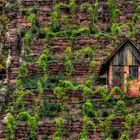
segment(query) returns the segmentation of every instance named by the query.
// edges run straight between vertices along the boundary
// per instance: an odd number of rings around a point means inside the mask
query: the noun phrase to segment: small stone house
[[[118,86],[125,90],[126,84],[128,79],[131,80],[140,80],[140,51],[137,47],[132,40],[127,38],[128,39],[125,39],[121,45],[114,50],[111,54],[103,63],[101,67],[100,74],[101,77],[105,77],[103,78],[106,79],[106,84],[110,90],[113,87]]]

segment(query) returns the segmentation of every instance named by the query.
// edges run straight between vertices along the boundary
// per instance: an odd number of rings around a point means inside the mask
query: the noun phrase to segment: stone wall
[[[78,139],[78,135],[82,130],[82,126],[83,122],[81,118],[73,118],[72,120],[72,117],[82,110],[81,105],[82,107],[83,100],[82,96],[82,92],[83,91],[80,90],[76,91],[68,91],[67,96],[68,97],[67,102],[66,112],[65,112],[68,119],[64,121],[63,126],[63,138],[64,140],[68,138],[71,139],[76,140]],[[38,140],[47,139],[51,140],[52,139],[56,129],[54,120],[52,119],[46,118],[48,119],[42,118],[39,122],[36,131]],[[16,124],[15,135],[15,140],[27,140],[29,135],[29,128],[26,122],[20,122]],[[111,126],[112,130],[118,128],[120,133],[122,133],[124,129],[124,125],[125,119],[121,116],[119,117],[115,117],[112,121]],[[88,132],[88,139],[92,140],[94,139],[99,140],[103,140],[103,129],[97,126],[95,132],[93,132],[93,129],[89,129]],[[88,98],[92,99],[92,102],[94,102],[95,106],[99,108],[98,111],[101,110],[99,111],[105,112],[110,110],[110,108],[103,109],[101,97],[100,93],[95,95],[92,95]],[[32,90],[33,94],[34,93],[33,97],[32,95],[27,95],[23,97],[23,101],[26,106],[33,104],[33,99],[37,97],[38,99],[38,94],[36,90]],[[5,139],[7,130],[4,121],[5,116],[2,117],[0,121],[0,140],[4,140]],[[48,99],[50,103],[56,103],[57,101],[56,97],[52,91],[53,90],[45,90],[44,92],[44,96]],[[130,140],[136,140],[138,137],[140,130],[139,124],[138,123],[137,127],[131,129],[130,138]],[[135,100],[136,99],[132,98],[127,106],[129,109],[134,108],[138,113],[140,110],[140,108],[134,104]],[[106,119],[106,117],[102,117],[102,121]],[[61,115],[62,114],[58,114],[58,116]],[[27,110],[30,111],[31,113],[31,110]],[[78,110],[75,112],[73,111]],[[94,117],[93,120],[94,122]]]
[[[12,7],[7,8],[6,13],[8,19],[8,23],[7,30],[5,36],[5,48],[11,50],[11,60],[10,73],[9,80],[11,88],[14,89],[16,80],[18,73],[18,69],[25,54],[25,46],[24,39],[21,39],[20,30],[23,29],[30,30],[31,24],[27,21],[28,15],[24,10],[26,10],[30,7],[36,7],[37,11],[36,15],[39,23],[39,31],[46,27],[50,24],[50,17],[54,7],[55,2],[52,0],[17,0],[16,5]],[[98,61],[102,63],[108,56],[112,51],[118,44],[114,46],[112,44],[112,40],[104,37],[99,38],[95,35],[85,36],[82,35],[78,36],[73,47],[73,55],[82,48],[89,47],[93,49],[94,53],[93,59]],[[50,41],[50,50],[52,54],[52,59],[56,59],[49,63],[48,71],[49,75],[57,75],[65,72],[65,64],[57,59],[63,59],[65,55],[65,49],[72,46],[72,42],[71,38],[63,37],[53,37]],[[130,22],[134,13],[139,13],[139,11],[136,12],[134,8],[134,3],[131,1],[121,0],[117,0],[118,5],[120,10],[120,14],[118,19],[118,23],[122,26],[123,34],[117,37],[120,42],[127,36],[122,35],[125,33],[129,30],[125,23],[126,21]],[[110,30],[111,25],[110,22],[110,12],[105,0],[101,0],[99,7],[98,21],[96,24],[96,28],[100,31]],[[68,108],[67,112],[69,116],[74,115],[82,110],[82,106],[83,100],[81,91],[76,92],[70,92],[67,94],[68,98],[67,100]],[[79,119],[73,120],[67,120],[64,124],[64,135],[69,135],[69,139],[76,140],[78,135],[81,131],[82,127],[82,117],[77,118]],[[54,121],[41,119],[39,122],[39,125],[36,131],[38,136],[38,140],[42,140],[45,135],[51,140],[53,135],[55,131],[55,126]],[[80,83],[84,83],[88,78],[89,70],[89,66],[88,62],[83,59],[83,60],[77,63],[74,63],[74,67],[75,71],[73,73],[74,78]],[[38,57],[42,52],[46,48],[48,48],[48,42],[44,39],[39,39],[34,37],[31,43],[29,56]],[[76,0],[77,5],[76,20],[74,24],[81,28],[82,27],[89,27],[89,17],[86,11],[81,11],[79,6],[83,3],[88,1],[82,0]],[[16,140],[27,140],[28,134],[28,127],[26,123],[22,123],[17,125],[15,133]],[[13,90],[9,92],[7,97],[7,91],[1,88],[0,93],[0,110],[1,110],[13,92]],[[92,133],[89,129],[89,140],[103,140],[103,134],[102,130],[97,127],[96,132]],[[0,116],[0,140],[4,140],[6,136],[6,127],[4,122],[5,114]],[[29,76],[31,77],[38,74],[42,74],[41,70],[37,68],[35,62],[28,64]],[[123,130],[124,119],[120,117],[113,120],[111,126],[119,128],[120,132],[124,131]],[[46,89],[44,93],[46,99],[47,99],[51,102],[55,103],[57,100],[55,96],[52,91]],[[100,95],[90,97],[91,101],[95,103],[95,105],[99,104],[98,108],[102,110],[102,101]],[[140,127],[131,130],[131,139],[135,140],[137,136],[140,132]],[[23,100],[26,105],[32,105],[33,101],[33,97],[27,96]],[[59,19],[63,15],[68,15],[69,19],[70,16],[66,9],[62,9],[60,12]],[[130,110],[134,108],[137,104],[133,104],[133,98],[128,106]],[[139,38],[140,36],[138,32],[134,39],[136,42],[136,44],[140,44]],[[69,3],[69,0],[57,0],[57,2],[62,2]],[[139,32],[139,21],[137,21],[136,26]],[[36,93],[34,97],[38,98],[38,94],[36,91],[32,91]],[[139,103],[136,109],[139,113]],[[93,0],[88,0],[89,3],[93,3]],[[98,66],[96,71],[99,71],[100,66]],[[137,0],[138,5],[139,7],[140,3]],[[68,24],[72,24],[71,20]]]

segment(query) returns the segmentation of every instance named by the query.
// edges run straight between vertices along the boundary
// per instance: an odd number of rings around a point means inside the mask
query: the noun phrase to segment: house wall
[[[124,79],[119,79],[122,80],[123,80],[123,84],[122,87],[125,92],[126,88],[126,85],[128,80],[129,70],[129,66],[123,66],[123,69]],[[113,75],[114,77],[113,72],[113,67],[111,64],[109,67],[108,78],[108,82],[109,86],[108,84],[109,90],[113,87]],[[140,66],[138,66],[138,79],[136,80],[140,81]],[[131,80],[130,81],[131,83]]]
[[[124,66],[128,65],[128,66],[132,65],[133,66],[139,66],[140,64],[140,54],[133,44],[131,42],[127,41],[116,53],[113,57],[111,61],[111,65]]]
[[[138,66],[138,80],[140,80],[140,54],[134,45],[129,41],[127,41],[114,55],[110,61],[108,76],[109,85],[109,89],[110,89],[114,86],[118,86],[118,85],[125,90],[126,84],[128,79],[129,71],[129,66]]]

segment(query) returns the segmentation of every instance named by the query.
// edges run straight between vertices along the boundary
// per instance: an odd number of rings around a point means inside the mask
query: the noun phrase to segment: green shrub
[[[60,87],[56,87],[54,90],[55,95],[56,95],[59,100],[64,100],[64,99],[66,95],[65,90],[64,89]]]
[[[124,131],[121,135],[120,140],[130,140],[129,136],[129,132],[128,131]]]
[[[117,111],[123,114],[127,114],[128,112],[128,110],[127,110],[125,102],[121,100],[119,100],[116,104],[115,108],[115,112],[117,112]]]
[[[130,114],[128,114],[125,118],[125,122],[124,127],[125,125],[125,129],[129,130],[136,125],[136,117],[134,115]]]
[[[132,21],[136,24],[139,19],[140,18],[138,14],[133,14],[132,19]]]
[[[28,118],[28,122],[30,133],[30,138],[29,136],[30,140],[37,140],[36,130],[38,123],[38,118],[35,116],[30,116],[29,120]]]
[[[70,81],[64,80],[60,80],[58,86],[62,87],[64,90],[69,90],[67,89],[73,90],[74,88],[74,86],[72,82]]]
[[[50,103],[46,101],[44,101],[42,106],[40,108],[40,112],[39,110],[40,114],[40,117],[44,117],[45,116],[51,118],[52,118],[56,117],[59,112],[61,112],[62,108],[61,109],[61,104],[56,102],[57,103]]]
[[[65,52],[65,61],[66,73],[67,79],[70,79],[72,75],[72,73],[74,69],[72,59],[72,51],[70,47],[68,47]]]
[[[30,15],[37,12],[37,8],[35,7],[30,7],[29,9],[28,7],[27,14]]]
[[[55,121],[56,127],[56,131],[53,136],[53,140],[61,140],[62,139],[63,131],[63,126],[64,120],[61,118],[56,118]]]
[[[30,14],[30,16],[28,18],[28,22],[30,22],[32,26],[36,26],[37,24],[37,19],[35,14]]]
[[[72,17],[75,18],[77,5],[76,4],[75,0],[70,0],[69,7]]]
[[[7,120],[6,121],[6,125],[7,131],[6,140],[11,140],[15,139],[15,135],[14,134],[16,125],[15,124],[15,119],[13,115],[12,114],[8,114]]]
[[[59,25],[58,24],[57,17],[58,19],[58,13],[59,12],[56,11],[52,12],[50,21],[51,23],[51,28],[54,32]]]
[[[128,33],[127,34],[128,37],[135,37],[135,35],[137,31],[135,24],[132,22],[128,22],[127,25],[129,29]]]
[[[111,20],[112,22],[116,22],[118,18],[120,11],[118,8],[117,4],[115,0],[107,0],[107,4],[110,10],[111,14]]]
[[[90,27],[93,28],[94,26],[94,24],[97,20],[97,16],[99,3],[98,0],[96,0],[95,3],[95,5],[94,6],[90,4],[87,2],[83,3],[80,7],[81,10],[87,9],[87,11],[89,15],[90,23]]]
[[[27,119],[26,120],[28,124],[30,134],[29,135],[29,140],[37,140],[36,130],[38,123],[38,117],[36,115],[32,116],[27,112],[23,112],[19,113],[19,118],[23,120],[23,119]]]
[[[75,58],[76,60],[80,60],[83,56],[83,58],[88,58],[89,61],[91,61],[93,56],[93,52],[94,53],[92,49],[93,48],[88,47],[87,48],[83,48],[77,51],[76,54]]]
[[[22,63],[18,70],[18,76],[24,80],[25,80],[25,79],[27,76],[28,72],[28,68],[26,63]]]
[[[88,130],[91,129],[93,130],[93,133],[96,129],[96,125],[86,116],[83,117],[83,121],[82,132],[78,135],[78,139],[81,140],[88,140]]]
[[[25,35],[26,33],[26,30],[23,28],[20,29],[20,35],[22,39]]]
[[[46,50],[43,50],[42,54],[40,55],[37,61],[38,62],[36,62],[40,69],[41,68],[43,70],[44,78],[48,79],[47,78],[47,65],[50,55],[50,51],[48,49],[44,49]]]
[[[19,78],[17,78],[16,81],[16,89],[19,90],[23,89],[23,81]]]
[[[43,102],[43,95],[44,91],[42,85],[41,80],[38,79],[37,84],[37,88],[39,95],[39,97],[41,101],[40,105],[42,106]]]
[[[84,115],[89,116],[87,117],[92,117],[96,118],[97,116],[97,114],[92,104],[88,99],[83,105],[82,109],[83,108]]]
[[[111,132],[111,125],[113,118],[114,120],[115,115],[114,114],[110,114],[101,124],[103,131],[104,135],[104,139],[109,138],[110,138]]]
[[[30,117],[29,113],[25,111],[26,112],[22,112],[18,114],[18,119],[21,121],[28,121],[28,120]]]
[[[31,40],[31,34],[28,32],[26,32],[25,35],[25,42],[26,46],[30,46]]]

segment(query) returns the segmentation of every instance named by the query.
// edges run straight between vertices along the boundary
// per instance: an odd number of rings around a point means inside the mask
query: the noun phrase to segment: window
[[[129,69],[129,75],[130,73],[129,78],[132,80],[139,78],[138,77],[138,67],[136,66],[130,66]]]

